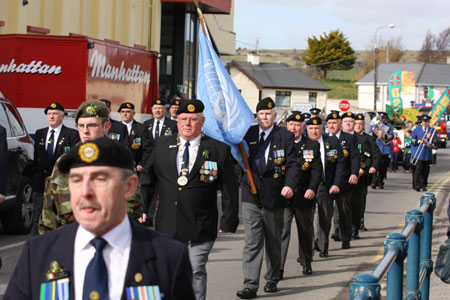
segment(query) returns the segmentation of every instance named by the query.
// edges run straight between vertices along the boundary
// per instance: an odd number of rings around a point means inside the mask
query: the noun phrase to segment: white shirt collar
[[[60,132],[62,128],[63,124],[62,122],[58,127],[54,128],[52,128],[49,126],[48,134],[49,133],[50,135],[50,131],[53,129],[55,131],[54,134],[58,135]]]
[[[165,116],[164,116],[159,120],[155,118],[154,123],[156,126],[156,122],[159,121],[161,126],[163,124],[165,120]]]
[[[302,139],[302,138],[301,134],[299,138],[295,140],[295,143],[299,143]]]
[[[264,131],[265,130],[261,130],[263,129],[259,126],[259,135],[257,136],[260,136],[262,132],[265,132],[265,135],[264,140],[267,139],[267,138],[270,134],[274,127],[274,125],[271,125],[273,126],[268,129]]]
[[[190,147],[197,147],[199,143],[201,138],[201,133],[199,136],[189,141],[190,145]],[[184,147],[184,143],[185,144],[187,140],[186,140],[180,136],[180,145],[181,143],[180,147]]]
[[[342,131],[340,129],[336,135],[335,133],[334,137],[335,135],[339,140],[340,138],[340,136]],[[333,136],[333,135],[332,133],[328,134],[331,136]]]

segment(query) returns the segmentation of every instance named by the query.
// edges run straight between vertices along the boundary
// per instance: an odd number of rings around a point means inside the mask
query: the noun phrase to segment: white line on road
[[[16,242],[18,243],[11,244],[1,247],[0,246],[0,251],[2,251],[13,248],[21,246],[26,242],[24,241],[20,241],[22,242]]]

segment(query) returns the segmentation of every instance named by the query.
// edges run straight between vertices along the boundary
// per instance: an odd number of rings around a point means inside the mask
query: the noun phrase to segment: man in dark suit
[[[284,128],[274,125],[276,117],[275,104],[271,98],[263,98],[256,107],[258,124],[250,127],[244,138],[249,148],[249,162],[255,185],[258,192],[258,198],[252,193],[248,176],[244,175],[241,181],[242,199],[242,214],[245,231],[245,239],[243,253],[243,266],[244,280],[243,289],[237,292],[237,296],[244,299],[255,298],[259,286],[260,274],[265,244],[267,271],[264,277],[266,281],[264,292],[273,293],[277,291],[277,284],[280,278],[281,250],[281,238],[283,226],[284,208],[287,204],[288,199],[292,198],[298,182],[298,177],[300,172],[299,161],[294,144],[294,135]]]
[[[132,294],[132,287],[149,290],[157,285],[160,292],[164,294],[164,299],[195,299],[191,283],[192,273],[186,246],[135,223],[126,216],[126,201],[133,195],[138,183],[138,179],[134,172],[134,165],[132,155],[128,149],[105,137],[80,144],[61,158],[57,166],[62,173],[68,173],[71,205],[77,222],[27,241],[4,296],[4,300],[40,299],[41,292],[54,285],[67,289],[70,299],[137,299],[126,295]]]
[[[180,98],[176,97],[169,101],[169,109],[170,119],[174,121],[177,121],[177,115],[176,113],[178,108],[181,104],[184,101]]]
[[[220,186],[222,194],[221,198],[223,215],[219,226],[220,230],[226,232],[235,232],[239,223],[238,216],[238,184],[234,171],[230,147],[223,143],[202,134],[202,128],[205,121],[203,114],[204,104],[199,100],[187,100],[180,105],[177,112],[178,116],[178,135],[166,135],[159,138],[154,150],[148,167],[151,177],[151,182],[158,185],[159,197],[159,204],[156,216],[156,230],[187,244],[193,271],[193,287],[197,300],[202,300],[206,298],[206,264],[217,235],[218,220],[217,191]]]
[[[109,116],[109,120],[111,124],[110,130],[109,128],[107,135],[107,136],[112,139],[117,141],[123,145],[126,146],[130,145],[129,144],[129,140],[128,133],[126,125],[125,125],[120,122],[115,120],[110,117]],[[109,114],[111,113],[111,103],[109,99],[100,99],[98,100],[102,102],[107,106]]]
[[[7,140],[6,129],[2,126],[0,124],[0,170],[2,170],[2,172],[0,172],[0,203],[2,203],[5,199],[6,195],[7,177],[8,173],[7,152],[8,151]],[[0,256],[0,269],[2,265],[2,261]]]
[[[361,201],[360,208],[360,216],[354,215],[352,213],[353,219],[352,223],[353,225],[353,229],[352,238],[357,239],[359,238],[359,229],[366,230],[364,223],[364,217],[368,187],[371,182],[371,176],[375,176],[381,159],[381,153],[373,136],[365,133],[365,119],[363,114],[357,114],[354,127],[355,134],[358,142],[358,146],[361,156],[361,162],[358,183],[352,194],[352,202]]]
[[[63,125],[64,115],[64,108],[59,102],[53,102],[44,110],[49,126],[44,128],[39,129],[35,132],[33,175],[33,196],[35,212],[33,222],[32,235],[38,235],[38,222],[42,212],[45,178],[51,175],[56,160],[64,153],[68,151],[80,141],[78,131],[67,127]]]
[[[316,197],[318,212],[318,217],[316,220],[315,249],[319,251],[320,257],[328,257],[329,237],[331,226],[331,222],[333,215],[333,202],[338,196],[341,190],[345,163],[343,153],[339,141],[335,136],[323,135],[323,131],[322,120],[318,117],[313,117],[307,123],[307,131],[310,139],[319,142],[323,171],[317,192]]]
[[[167,111],[164,99],[158,98],[152,102],[152,110],[153,118],[145,121],[143,124],[145,128],[143,143],[143,156],[139,165],[145,166],[150,158],[152,151],[157,140],[162,136],[169,135],[177,133],[177,122],[165,117]],[[150,179],[146,173],[142,172],[140,176],[140,183],[142,188],[145,207],[144,210],[147,214],[146,218],[149,225],[153,226],[153,219],[156,211],[157,203],[157,191],[154,192],[152,198],[150,198],[151,191],[150,188]]]
[[[121,104],[118,110],[120,114],[122,120],[122,124],[126,126],[129,138],[129,147],[133,155],[134,160],[137,166],[136,167],[137,172],[142,172],[143,166],[139,164],[141,162],[143,155],[143,137],[145,132],[145,128],[143,124],[134,120],[134,117],[136,113],[134,103],[126,102]]]
[[[357,139],[355,134],[343,132],[341,128],[342,123],[342,119],[349,119],[346,121],[352,121],[354,124],[354,117],[353,113],[349,112],[340,117],[338,113],[332,113],[327,116],[327,127],[331,135],[336,136],[339,140],[344,157],[345,164],[343,174],[343,180],[341,190],[339,196],[336,200],[336,208],[334,216],[335,232],[333,238],[337,241],[342,241],[342,248],[346,249],[350,248],[350,244],[352,232],[352,205],[351,200],[352,190],[358,182],[358,178],[360,166],[360,154],[357,145]]]
[[[299,242],[298,249],[299,256],[298,260],[303,268],[303,274],[308,275],[312,274],[312,269],[311,264],[313,257],[314,219],[315,196],[322,176],[323,170],[320,153],[320,144],[301,135],[304,131],[304,120],[300,112],[293,112],[287,119],[287,129],[294,134],[296,151],[299,158],[301,169],[299,176],[299,183],[296,188],[295,194],[289,201],[288,206],[284,210],[284,223],[282,236],[281,263],[280,277],[283,278],[283,271],[287,255],[291,231],[291,225],[293,217],[295,217]]]

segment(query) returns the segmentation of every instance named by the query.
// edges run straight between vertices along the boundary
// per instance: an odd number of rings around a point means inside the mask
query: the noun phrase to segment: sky
[[[386,41],[400,37],[403,50],[420,50],[428,29],[432,34],[437,34],[450,26],[450,1],[446,0],[373,0],[369,1],[365,0],[235,0],[234,17],[234,30],[236,34],[236,47],[254,49],[259,38],[259,49],[305,49],[307,45],[307,38],[314,36],[318,37],[333,30],[339,29],[350,42],[354,50],[367,50],[372,48],[376,30],[377,31],[377,41]],[[382,28],[377,30],[378,27],[394,24],[395,28]]]

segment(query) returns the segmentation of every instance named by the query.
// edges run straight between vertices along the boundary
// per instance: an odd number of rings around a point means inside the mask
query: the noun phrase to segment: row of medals
[[[280,164],[283,164],[285,160],[285,157],[277,157],[279,158],[274,158],[274,163],[282,166],[280,167],[275,167],[274,170],[274,176],[273,174],[274,179],[276,179],[280,177],[285,175],[285,170],[286,166]]]

